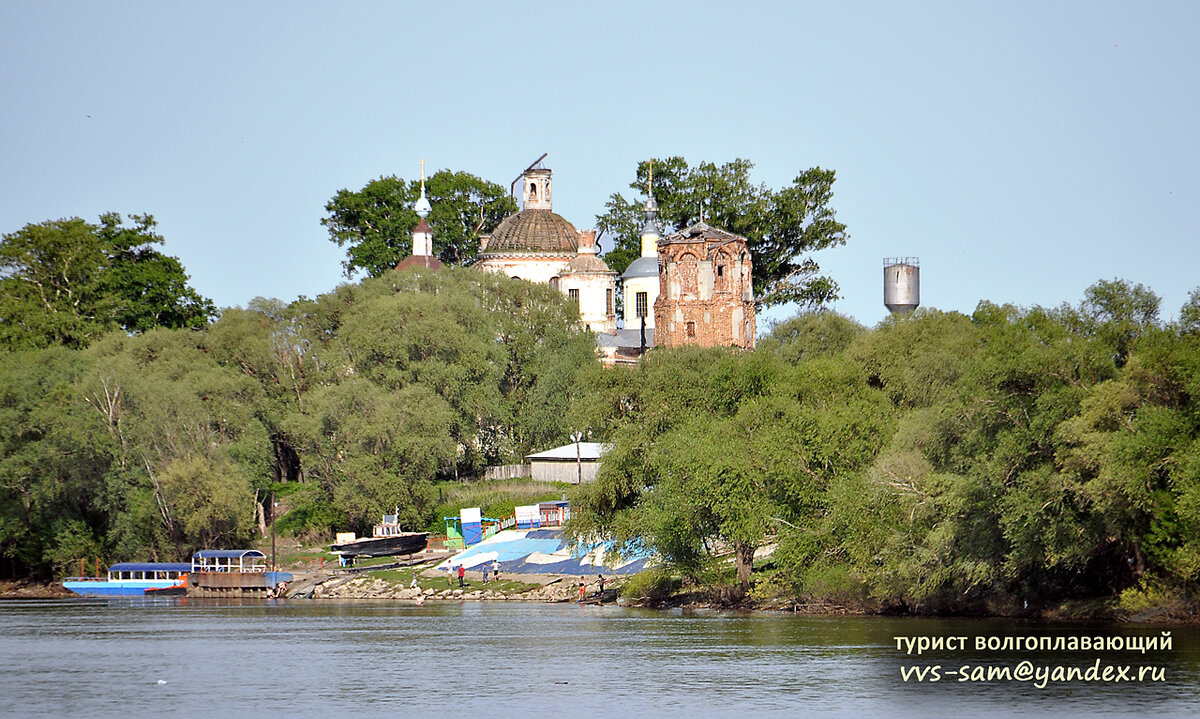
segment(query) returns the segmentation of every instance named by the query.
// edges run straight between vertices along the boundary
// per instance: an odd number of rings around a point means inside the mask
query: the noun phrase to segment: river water
[[[237,604],[190,600],[81,600],[0,602],[0,715],[27,717],[141,717],[163,712],[189,716],[384,717],[488,716],[493,717],[740,717],[803,716],[858,717],[1065,717],[1200,716],[1200,630],[1174,627],[1171,651],[1119,652],[975,651],[974,636],[1160,636],[1163,628],[1122,625],[1053,625],[994,620],[832,617],[647,610],[514,602],[429,604],[423,607],[393,603],[284,601]],[[901,667],[1016,666],[1021,660],[1040,665],[1089,667],[1098,659],[1112,665],[1159,667],[1162,680],[1051,683],[1039,689],[1033,681],[961,681],[944,673],[940,682],[901,680]],[[968,650],[939,650],[916,657],[897,650],[895,637],[969,636]]]

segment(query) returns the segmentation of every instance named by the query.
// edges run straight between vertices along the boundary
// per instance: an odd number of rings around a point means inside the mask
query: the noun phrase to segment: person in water
[[[576,601],[582,602],[584,598],[586,589],[586,581],[585,577],[581,574],[579,581],[579,585],[578,600]]]

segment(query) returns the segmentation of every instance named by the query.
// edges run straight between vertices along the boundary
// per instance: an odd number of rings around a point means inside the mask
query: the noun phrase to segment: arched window
[[[536,183],[530,183],[530,191],[529,195],[531,200],[537,200],[537,188]]]
[[[726,269],[734,267],[734,262],[732,258],[724,252],[716,252],[713,257],[714,271],[714,292],[724,292],[728,291],[731,283],[736,282],[736,278],[731,277],[731,273]]]

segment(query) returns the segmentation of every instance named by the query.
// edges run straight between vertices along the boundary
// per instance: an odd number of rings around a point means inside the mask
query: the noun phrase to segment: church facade
[[[547,168],[535,166],[522,173],[522,210],[502,220],[491,234],[481,236],[478,269],[500,273],[511,277],[555,286],[578,302],[581,321],[594,332],[602,334],[616,332],[615,300],[616,275],[600,257],[595,230],[580,230],[552,210],[552,172]]]
[[[701,222],[663,238],[658,228],[658,206],[648,185],[644,211],[645,219],[640,236],[641,254],[620,277],[624,308],[620,324],[615,312],[617,277],[601,257],[595,230],[580,230],[552,210],[552,172],[536,163],[521,174],[523,209],[501,221],[491,234],[481,236],[478,269],[555,287],[578,303],[581,322],[596,334],[598,353],[606,365],[635,363],[646,349],[656,346],[716,346],[752,349],[755,343],[756,325],[752,286],[752,261],[745,238]],[[415,208],[422,219],[413,233],[413,255],[401,262],[397,269],[433,264],[431,233],[425,219],[430,210],[423,190]]]

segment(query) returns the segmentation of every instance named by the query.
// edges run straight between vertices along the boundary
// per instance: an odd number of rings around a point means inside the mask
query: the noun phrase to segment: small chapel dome
[[[423,184],[420,196],[414,205],[413,209],[419,217],[423,219],[429,216],[432,209],[431,205],[424,193]]]
[[[603,259],[595,254],[587,254],[581,253],[571,260],[566,269],[560,274],[564,275],[588,273],[598,273],[613,274]]]
[[[643,256],[636,259],[629,265],[621,276],[622,280],[643,277],[657,277],[659,273],[658,257],[651,257]]]

